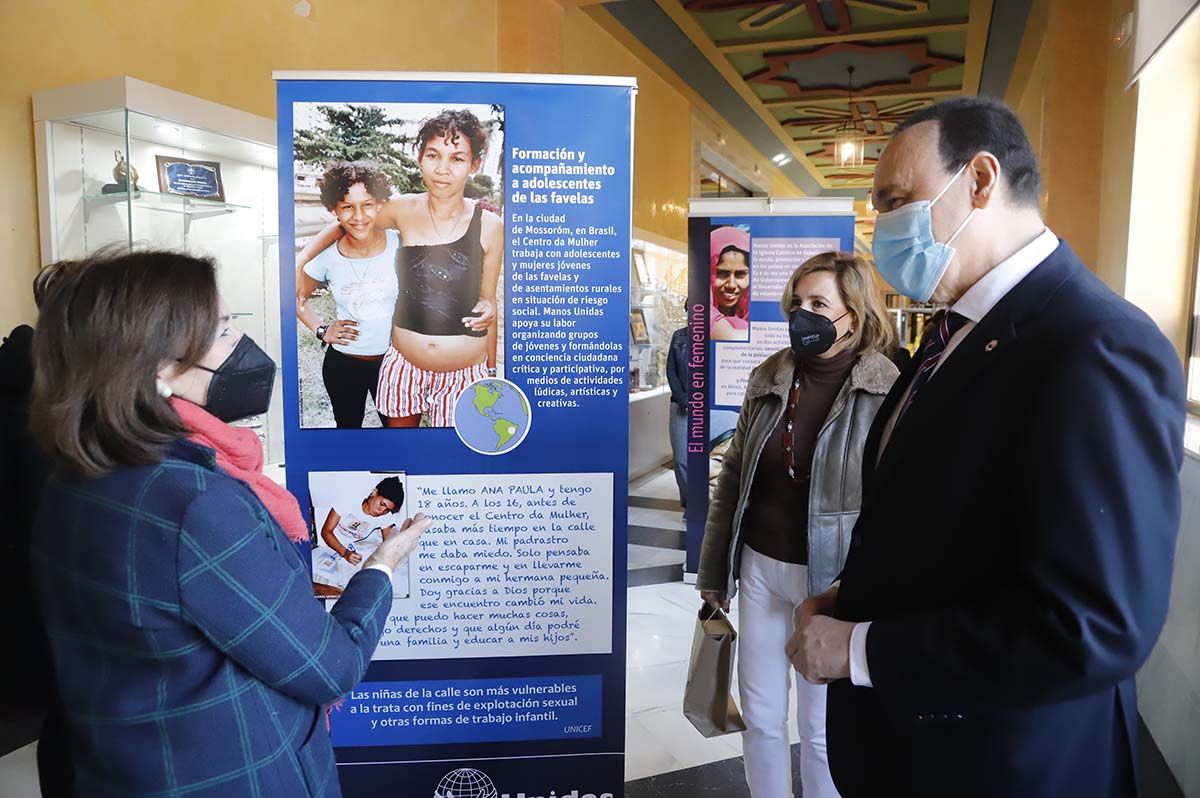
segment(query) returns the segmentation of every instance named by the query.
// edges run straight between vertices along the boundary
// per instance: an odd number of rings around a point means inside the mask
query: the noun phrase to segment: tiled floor
[[[625,786],[625,798],[697,798],[702,795],[717,798],[751,798],[744,776],[742,760],[738,758],[724,760],[628,782]],[[1184,798],[1184,793],[1175,782],[1162,756],[1143,723],[1139,726],[1142,780],[1141,798]],[[798,771],[799,746],[792,746],[793,772]],[[802,798],[798,782],[794,784],[795,798]]]
[[[625,798],[699,798],[706,795],[715,798],[751,798],[745,778],[741,757],[717,761],[691,768],[653,776],[629,782],[625,786]],[[798,771],[799,745],[792,748],[793,773]],[[798,780],[793,789],[797,798],[801,795]]]
[[[629,544],[628,548],[629,564],[629,569],[677,564],[682,564],[684,560],[684,552],[680,551],[645,545]]]
[[[694,587],[678,583],[631,588],[628,592],[626,751],[626,780],[632,781],[741,756],[741,736],[735,735],[707,739],[700,735],[682,715],[682,698],[699,601]],[[730,619],[737,625],[736,605]],[[789,724],[795,741],[795,719]],[[680,798],[692,793],[677,793]]]
[[[629,495],[650,498],[666,499],[678,502],[679,494],[672,471],[664,467],[632,481],[629,487]]]
[[[36,742],[26,745],[15,751],[0,758],[0,796],[7,798],[40,798],[37,776],[36,749]]]
[[[660,469],[631,484],[629,492],[628,525],[628,586],[633,587],[664,583],[678,583],[682,578],[685,556],[685,526],[672,471]]]
[[[672,506],[672,509],[639,506],[633,502],[639,501],[639,497],[631,496],[630,501],[628,522],[630,526],[641,526],[663,528],[682,532],[685,528],[681,510],[675,501],[660,499],[653,499],[649,501],[661,502],[665,505]]]

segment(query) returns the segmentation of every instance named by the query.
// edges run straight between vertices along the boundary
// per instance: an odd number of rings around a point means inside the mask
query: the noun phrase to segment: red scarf
[[[309,540],[308,527],[295,496],[263,474],[264,455],[258,435],[251,429],[231,426],[212,415],[198,405],[176,397],[169,400],[189,433],[189,440],[214,451],[218,465],[231,476],[247,483],[290,539],[297,542]]]

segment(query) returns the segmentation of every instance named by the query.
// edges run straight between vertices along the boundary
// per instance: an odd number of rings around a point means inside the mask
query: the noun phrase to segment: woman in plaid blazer
[[[312,596],[308,566],[250,487],[219,469],[212,451],[186,441],[184,427],[167,399],[177,395],[226,420],[267,405],[274,367],[255,345],[232,328],[219,300],[212,261],[168,252],[138,252],[80,261],[57,280],[42,310],[34,346],[35,380],[31,417],[34,434],[56,463],[34,524],[32,566],[65,713],[77,795],[95,796],[339,796],[336,766],[320,708],[349,691],[364,674],[392,603],[391,569],[411,552],[428,521],[420,518],[378,550],[328,614]]]

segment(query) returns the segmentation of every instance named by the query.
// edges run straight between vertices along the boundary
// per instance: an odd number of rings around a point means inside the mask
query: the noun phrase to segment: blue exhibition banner
[[[634,82],[619,78],[371,73],[278,73],[278,89],[283,383],[288,486],[310,513],[314,594],[330,606],[373,550],[406,518],[422,512],[434,520],[415,554],[393,576],[393,610],[365,678],[331,713],[331,732],[345,795],[394,794],[427,797],[619,796],[623,789],[629,298]]]
[[[751,371],[773,353],[790,346],[788,325],[780,303],[787,283],[795,269],[814,255],[830,251],[854,251],[854,214],[849,204],[844,215],[790,215],[690,216],[689,221],[689,376],[688,473],[706,475],[719,472],[721,459],[733,435]],[[709,504],[709,480],[695,478],[688,483],[686,572],[696,574]]]

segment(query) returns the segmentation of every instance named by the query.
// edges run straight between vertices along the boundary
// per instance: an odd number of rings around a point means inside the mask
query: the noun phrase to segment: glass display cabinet
[[[277,161],[275,121],[134,79],[124,77],[34,93],[33,101],[42,263],[91,255],[103,249],[148,246],[178,249],[215,258],[221,291],[237,324],[280,363],[280,323]],[[268,464],[283,460],[282,388],[277,382],[270,412],[247,422],[262,438]]]
[[[666,362],[671,337],[675,329],[685,325],[687,281],[686,251],[634,238],[631,262],[631,309],[630,390],[635,393],[667,387]]]

